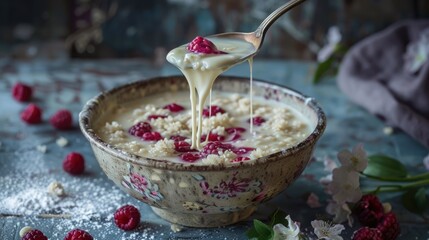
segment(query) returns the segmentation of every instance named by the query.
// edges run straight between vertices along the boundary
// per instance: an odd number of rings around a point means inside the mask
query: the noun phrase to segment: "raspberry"
[[[372,227],[376,227],[379,222],[383,216],[384,214],[384,209],[381,203],[377,197],[376,195],[368,194],[369,195],[364,195],[361,199],[356,205],[354,211],[357,215],[359,222],[364,226]]]
[[[162,137],[159,132],[147,132],[143,134],[142,138],[146,141],[158,141],[162,139]]]
[[[176,141],[175,143],[174,141],[175,149],[178,152],[184,152],[197,151],[192,149],[191,150],[191,146],[188,142],[184,141]]]
[[[131,205],[125,205],[121,207],[114,213],[114,221],[117,226],[121,229],[126,230],[130,230],[134,229],[139,225],[140,221],[140,214],[139,210],[135,207]]]
[[[197,53],[212,54],[223,54],[226,52],[219,51],[215,45],[209,40],[200,36],[196,36],[187,46],[187,50],[191,52]]]
[[[66,110],[58,110],[50,119],[50,123],[56,128],[62,130],[70,129],[72,126],[72,115],[70,111]]]
[[[226,128],[225,130],[228,134],[228,141],[233,141],[237,140],[241,138],[241,133],[245,132],[246,130],[245,128],[237,127],[232,127],[230,128]]]
[[[204,108],[203,111],[202,115],[205,117],[215,116],[219,113],[223,114],[224,112],[225,114],[225,110],[224,110],[218,106],[214,105],[213,105],[209,108]],[[211,113],[210,111],[211,109]]]
[[[40,230],[34,229],[26,233],[21,239],[22,240],[48,240],[48,239]]]
[[[172,103],[163,107],[165,108],[163,109],[167,109],[171,112],[179,112],[185,109],[184,108],[184,107],[175,103]]]
[[[13,98],[17,100],[17,101],[24,102],[30,100],[32,96],[32,88],[29,86],[21,83],[17,83],[13,86],[12,93]]]
[[[238,155],[244,155],[254,150],[255,150],[255,148],[247,147],[239,147],[241,148],[232,149],[233,152]]]
[[[232,150],[235,148],[230,144],[223,143],[221,142],[216,141],[214,142],[210,142],[202,149],[202,153],[206,155],[213,154],[219,155],[221,153],[228,150]]]
[[[266,121],[265,119],[259,116],[254,117],[252,118],[253,120],[253,125],[257,126],[261,126],[263,122],[264,123]],[[250,122],[250,119],[247,121]]]
[[[381,232],[377,229],[375,228],[363,227],[354,232],[352,239],[355,240],[384,240],[384,239]]]
[[[147,119],[149,120],[149,121],[153,119],[154,120],[160,118],[167,118],[167,116],[165,115],[149,115]]]
[[[229,128],[226,128],[225,131],[229,134],[242,133],[246,131],[246,129],[241,127],[233,127]]]
[[[75,229],[69,232],[68,232],[64,239],[65,240],[93,240],[93,237],[87,232],[83,230],[79,229]]]
[[[37,105],[33,104],[29,104],[24,110],[21,114],[21,119],[27,123],[30,124],[36,124],[41,122],[42,115],[42,111]]]
[[[85,163],[84,159],[82,155],[76,152],[70,152],[66,157],[63,162],[63,169],[68,173],[74,175],[78,175],[83,173],[85,168]]]
[[[202,157],[200,153],[196,153],[188,152],[180,155],[181,159],[187,162],[191,162],[191,163],[196,161]]]
[[[176,141],[183,141],[187,139],[186,137],[178,135],[174,136],[171,136],[170,139]]]
[[[209,141],[224,141],[225,139],[225,137],[217,134],[211,133],[209,133],[208,140]],[[202,135],[201,137],[201,141],[205,141],[207,137],[207,135]]]
[[[231,161],[234,162],[241,162],[250,160],[250,158],[248,157],[244,157],[240,156]]]
[[[150,124],[146,122],[138,122],[138,123],[134,125],[128,130],[129,134],[130,134],[137,137],[143,137],[143,134],[147,132],[151,132],[152,128]]]
[[[377,228],[382,234],[384,239],[394,240],[395,239],[399,236],[400,232],[400,227],[395,214],[392,212],[388,212],[390,213],[385,214],[383,218],[377,226]]]

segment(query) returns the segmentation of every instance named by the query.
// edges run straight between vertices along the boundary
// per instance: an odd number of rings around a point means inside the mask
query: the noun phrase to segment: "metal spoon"
[[[209,38],[213,37],[214,38],[223,38],[243,40],[250,43],[255,47],[255,51],[246,56],[243,57],[237,60],[237,63],[245,60],[256,55],[258,51],[261,47],[266,33],[270,26],[281,16],[296,6],[300,4],[306,0],[291,0],[280,7],[273,12],[267,17],[264,20],[254,32],[245,33],[241,32],[230,32],[212,35],[208,36]]]

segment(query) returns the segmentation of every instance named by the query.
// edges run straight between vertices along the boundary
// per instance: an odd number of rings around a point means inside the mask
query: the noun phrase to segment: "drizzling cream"
[[[208,38],[217,48],[219,50],[226,54],[204,54],[189,52],[187,49],[187,45],[183,45],[172,50],[167,54],[167,60],[181,70],[188,82],[190,90],[190,97],[192,116],[192,143],[191,148],[196,149],[201,149],[202,119],[202,114],[205,103],[215,80],[219,75],[231,67],[241,62],[244,57],[255,51],[253,45],[248,42],[241,40],[218,38]]]

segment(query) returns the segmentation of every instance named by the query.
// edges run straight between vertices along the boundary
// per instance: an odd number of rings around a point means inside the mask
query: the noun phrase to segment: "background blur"
[[[0,0],[0,57],[8,57],[20,59],[45,58],[122,58],[137,57],[163,59],[167,51],[176,46],[187,42],[197,35],[206,35],[228,31],[253,31],[268,14],[286,1],[264,0],[140,0]],[[306,2],[282,17],[268,32],[265,44],[259,56],[269,58],[315,59],[317,51],[326,43],[326,32],[332,26],[337,26],[340,30],[343,42],[349,45],[401,19],[429,18],[429,0],[307,0]]]

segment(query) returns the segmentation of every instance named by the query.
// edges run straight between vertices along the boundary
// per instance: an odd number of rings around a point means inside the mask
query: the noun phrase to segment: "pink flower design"
[[[133,167],[130,165],[128,165],[129,171],[129,175],[127,176],[123,176],[122,185],[127,188],[130,189],[134,190],[142,194],[144,200],[150,200],[155,202],[164,199],[163,195],[159,192],[159,188],[158,185],[153,183],[149,181],[149,179],[137,173],[133,172]]]
[[[236,196],[241,193],[250,192],[260,193],[262,191],[261,187],[261,183],[259,180],[246,178],[242,179],[238,179],[236,176],[239,172],[235,172],[231,178],[227,180],[221,180],[218,184],[213,187],[210,187],[210,184],[206,181],[204,177],[200,175],[194,176],[194,178],[200,181],[200,186],[202,190],[204,195],[210,195],[213,197],[220,199],[228,199]]]

